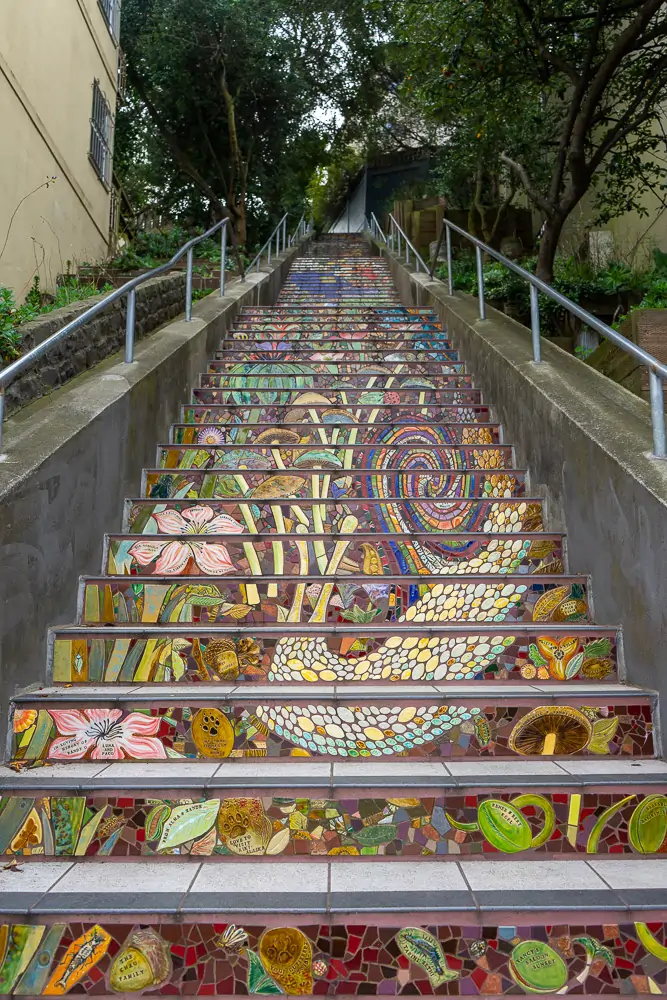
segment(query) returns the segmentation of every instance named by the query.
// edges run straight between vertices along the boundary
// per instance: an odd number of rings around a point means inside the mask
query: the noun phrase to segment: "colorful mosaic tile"
[[[307,922],[266,925],[254,919],[252,923],[82,922],[43,924],[4,924],[0,929],[5,954],[0,967],[0,987],[5,994],[37,996],[139,994],[148,990],[151,996],[324,995],[430,995],[483,996],[550,993],[596,994],[661,993],[667,992],[667,939],[665,923],[559,923],[474,927],[447,923],[423,925]]]
[[[393,858],[472,857],[534,853],[538,856],[586,854],[605,855],[663,853],[667,839],[667,796],[626,789],[601,792],[538,792],[512,791],[473,793],[469,790],[430,797],[410,797],[400,792],[390,797],[361,798],[350,795],[333,798],[302,797],[189,793],[179,798],[147,798],[137,794],[72,796],[6,796],[0,799],[0,854],[28,857],[41,856],[153,857],[157,856],[232,857],[244,856]]]
[[[519,637],[516,621],[512,633],[494,624],[492,631],[470,635],[444,630],[427,634],[413,623],[427,616],[431,598],[427,596],[405,613],[412,623],[399,631],[378,623],[371,610],[358,610],[348,633],[342,630],[316,636],[296,628],[259,631],[260,626],[234,626],[234,622],[252,613],[251,605],[230,605],[227,630],[207,635],[204,627],[195,634],[162,635],[148,639],[120,634],[113,638],[55,631],[53,650],[53,680],[59,683],[107,682],[164,683],[203,681],[242,681],[351,682],[382,681],[429,682],[479,680],[545,680],[564,682],[616,679],[616,633],[585,626],[577,635],[522,627]],[[149,600],[168,602],[174,610],[185,608],[188,596],[164,585],[149,592]],[[520,593],[499,597],[508,588],[491,589],[491,601],[507,610]],[[323,621],[319,603],[326,598],[325,587],[320,590],[310,621]],[[295,588],[295,605],[301,611],[306,587],[302,583]],[[374,621],[373,635],[367,636],[369,622]],[[206,600],[209,595],[194,595],[194,599]]]
[[[617,755],[628,756],[652,756],[654,752],[651,706],[641,703],[584,705],[554,704],[532,706],[516,702],[508,692],[500,704],[424,703],[377,698],[374,704],[356,705],[329,701],[320,695],[318,705],[296,698],[291,704],[255,702],[249,693],[232,703],[187,706],[177,702],[104,709],[85,704],[85,694],[76,706],[44,709],[38,705],[15,709],[12,760],[30,762],[37,760],[167,760],[297,756],[334,758],[381,757],[435,757],[448,759],[506,756],[546,757]]]

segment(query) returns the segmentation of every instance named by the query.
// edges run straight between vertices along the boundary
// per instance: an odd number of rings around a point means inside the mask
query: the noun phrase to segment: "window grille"
[[[91,122],[90,151],[90,159],[100,179],[104,185],[110,188],[112,168],[112,136],[113,120],[109,105],[100,87],[99,80],[95,80],[93,86],[93,104]]]
[[[98,0],[100,8],[105,18],[108,27],[114,39],[118,42],[120,35],[120,18],[121,0]]]

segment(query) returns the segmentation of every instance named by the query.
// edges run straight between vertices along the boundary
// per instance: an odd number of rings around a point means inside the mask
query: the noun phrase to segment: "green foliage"
[[[124,0],[121,41],[128,57],[129,98],[118,116],[117,169],[130,198],[138,207],[151,206],[173,218],[203,225],[229,211],[241,244],[246,242],[246,209],[251,243],[261,239],[288,209],[296,222],[305,207],[304,191],[316,165],[322,161],[339,119],[353,106],[370,71],[369,54],[378,43],[376,26],[383,18],[381,5],[363,0],[172,0]]]
[[[443,186],[454,203],[480,203],[490,229],[501,197],[517,186],[546,220],[538,264],[539,275],[550,281],[559,238],[566,219],[588,191],[592,188],[600,221],[631,209],[644,213],[643,196],[647,186],[659,194],[667,189],[663,167],[654,154],[664,143],[659,124],[667,77],[667,12],[661,0],[606,0],[602,5],[583,0],[493,0],[423,0],[419,3],[397,2],[394,6],[396,21],[396,61],[403,71],[401,93],[427,117],[443,126],[445,157],[441,170]]]
[[[157,230],[139,234],[110,261],[110,267],[128,271],[138,269],[155,268],[171,259],[181,247],[195,236],[201,234],[203,230],[199,226],[190,232],[177,224],[167,229]],[[218,237],[210,237],[198,244],[195,249],[196,257],[220,268],[221,259],[221,245]],[[226,270],[233,270],[236,266],[236,259],[228,248],[226,263]],[[194,273],[211,274],[210,270],[195,264]],[[249,262],[250,258],[241,253],[241,257],[245,267]]]
[[[351,147],[340,149],[334,148],[326,158],[326,166],[321,166],[316,169],[307,188],[307,194],[310,204],[316,230],[321,230],[328,224],[335,220],[343,208],[355,179],[365,162],[365,158],[362,152]]]
[[[632,269],[624,262],[610,261],[604,267],[596,268],[588,262],[581,262],[572,257],[559,257],[555,260],[553,287],[576,304],[602,297],[615,296],[620,304],[624,303],[629,295],[642,298],[639,302],[632,305],[613,325],[617,328],[627,315],[637,309],[656,308],[667,308],[667,254],[655,250],[653,266],[649,269]],[[528,320],[530,308],[529,284],[499,262],[489,261],[483,266],[486,301],[512,305],[520,316]],[[455,289],[476,296],[478,288],[475,255],[466,251],[453,258],[453,280]],[[552,334],[561,332],[566,311],[552,299],[540,293],[539,300],[543,333]],[[538,259],[533,256],[517,261],[526,270],[535,274]],[[441,264],[435,274],[443,280],[447,280],[447,266]]]
[[[7,364],[19,356],[22,334],[20,327],[44,314],[74,303],[112,290],[113,286],[107,284],[100,290],[96,284],[79,280],[76,276],[67,275],[58,286],[54,296],[45,296],[41,293],[39,279],[37,275],[23,305],[17,305],[13,292],[9,289],[0,287],[0,360]]]

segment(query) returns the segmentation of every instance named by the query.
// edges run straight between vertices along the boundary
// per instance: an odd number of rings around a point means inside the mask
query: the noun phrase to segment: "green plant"
[[[12,290],[0,287],[0,360],[6,364],[19,356],[22,337],[21,326],[41,315],[82,300],[113,290],[113,286],[107,283],[101,290],[93,282],[81,282],[75,275],[68,274],[58,286],[52,300],[45,303],[40,288],[39,277],[35,278],[23,304],[18,307]]]

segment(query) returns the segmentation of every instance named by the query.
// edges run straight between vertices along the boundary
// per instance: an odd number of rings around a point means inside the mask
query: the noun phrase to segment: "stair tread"
[[[306,702],[325,699],[337,701],[396,700],[433,698],[464,699],[475,702],[486,701],[495,696],[520,700],[532,699],[578,701],[585,697],[598,699],[637,698],[650,699],[655,693],[646,687],[616,682],[582,682],[570,686],[556,681],[540,683],[503,682],[497,684],[472,682],[423,683],[371,684],[365,682],[332,684],[319,682],[255,683],[251,685],[235,682],[185,684],[164,682],[153,684],[88,684],[42,687],[15,693],[10,699],[16,703],[33,703],[45,700],[72,701],[168,701],[180,702],[189,699],[198,702],[209,700],[217,701],[249,698],[253,701],[267,700],[273,702],[296,700]]]
[[[17,771],[0,765],[0,791],[18,792],[61,789],[91,791],[162,790],[177,787],[195,790],[249,788],[260,794],[262,789],[283,790],[310,788],[331,791],[337,788],[400,789],[436,788],[441,791],[482,788],[509,789],[526,786],[557,790],[594,788],[601,784],[626,786],[663,785],[667,779],[667,761],[647,758],[602,758],[598,760],[563,759],[544,761],[499,760],[459,761],[431,760],[322,762],[311,758],[297,760],[229,761],[109,762],[54,762],[51,766]]]
[[[622,913],[663,908],[667,886],[667,859],[533,860],[527,865],[509,860],[500,865],[490,860],[433,862],[383,860],[321,863],[254,861],[153,861],[143,858],[131,861],[117,860],[110,862],[92,860],[23,862],[21,876],[0,870],[0,913],[42,915],[65,913],[97,914],[148,913],[155,914],[254,913],[350,913],[447,912],[491,913],[501,911],[612,911]],[[111,864],[113,868],[113,889],[109,886]],[[81,887],[85,865],[85,886]]]

